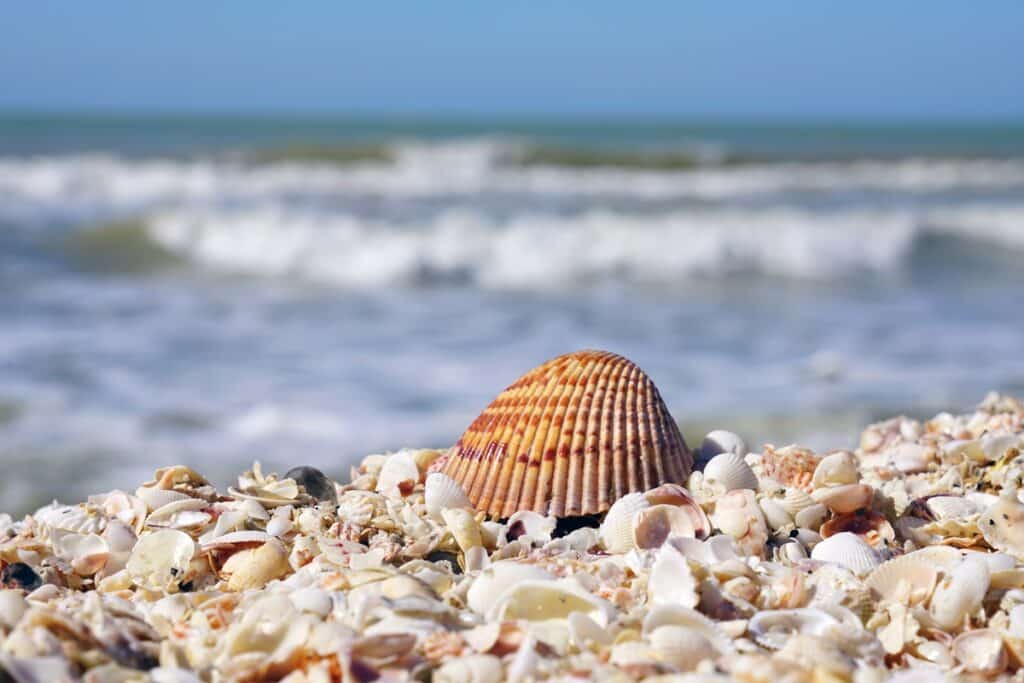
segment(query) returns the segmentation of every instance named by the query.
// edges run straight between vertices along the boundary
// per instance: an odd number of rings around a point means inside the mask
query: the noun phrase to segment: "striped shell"
[[[500,519],[520,510],[532,510],[541,514],[562,517],[596,514],[607,510],[614,501],[628,493],[648,490],[666,482],[685,483],[692,466],[692,457],[677,426],[651,380],[633,362],[607,351],[580,351],[560,356],[530,371],[501,393],[468,428],[450,453],[433,465],[463,486],[475,508]]]

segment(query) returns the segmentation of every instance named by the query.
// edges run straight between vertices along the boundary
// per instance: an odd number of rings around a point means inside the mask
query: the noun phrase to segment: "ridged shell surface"
[[[632,361],[605,351],[579,351],[558,357],[530,371],[501,393],[472,423],[446,458],[434,465],[463,486],[474,506],[492,517],[507,517],[521,509],[561,517],[594,514],[607,510],[614,501],[630,492],[645,491],[667,482],[685,483],[692,467],[692,457],[677,426],[651,380]]]

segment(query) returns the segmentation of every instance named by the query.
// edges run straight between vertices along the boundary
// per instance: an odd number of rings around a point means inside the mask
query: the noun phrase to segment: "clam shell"
[[[479,614],[487,614],[503,596],[504,592],[522,581],[553,579],[553,575],[540,567],[511,560],[501,560],[494,563],[489,567],[481,571],[480,575],[474,580],[467,593],[467,605],[475,612]]]
[[[813,475],[812,484],[815,489],[825,487],[858,483],[860,476],[857,459],[855,455],[846,451],[840,451],[825,456],[818,464]]]
[[[735,650],[732,639],[721,629],[719,625],[697,610],[679,605],[658,605],[648,611],[642,623],[642,633],[647,636],[651,635],[657,630],[666,626],[674,626],[683,627],[694,630],[702,634],[720,654],[732,654]]]
[[[727,451],[716,456],[709,461],[703,472],[705,481],[716,481],[723,485],[726,491],[738,489],[746,489],[757,490],[758,486],[757,476],[741,456]]]
[[[994,676],[1004,671],[1008,664],[1008,655],[1002,637],[995,631],[991,629],[979,629],[962,634],[953,641],[952,650],[953,656],[966,672],[988,676]]]
[[[871,504],[874,494],[874,488],[867,484],[845,484],[816,489],[812,493],[813,498],[837,514],[852,513]]]
[[[269,581],[282,577],[291,570],[288,561],[288,551],[278,539],[271,539],[257,548],[241,550],[229,557],[222,568],[222,574],[228,578],[228,589],[235,591],[263,588]]]
[[[420,479],[420,471],[412,455],[407,451],[398,451],[388,457],[378,474],[376,491],[390,497],[401,497],[410,493]]]
[[[493,517],[507,517],[521,509],[559,517],[595,514],[608,510],[614,501],[628,493],[647,490],[666,482],[684,483],[692,467],[692,457],[680,432],[653,383],[634,363],[616,354],[599,351],[581,351],[560,356],[527,373],[500,394],[467,429],[453,449],[433,465],[461,484],[475,507]]]
[[[939,575],[939,568],[932,562],[915,554],[909,554],[892,559],[882,564],[872,571],[864,581],[877,599],[888,602],[898,602],[909,605],[925,602],[931,595]]]
[[[850,532],[841,532],[826,539],[815,545],[811,552],[811,558],[820,561],[836,563],[849,569],[858,576],[866,575],[880,565],[880,560],[875,551],[860,537]]]
[[[696,538],[699,530],[694,529],[692,518],[681,508],[669,505],[657,505],[641,510],[635,513],[632,520],[633,547],[640,549],[648,549],[659,548],[671,537],[683,537]]]
[[[991,574],[987,562],[973,552],[962,559],[940,582],[933,593],[929,611],[932,618],[943,629],[954,629],[963,623],[965,618],[975,611],[980,606],[991,583]]]
[[[671,546],[666,546],[660,550],[657,558],[652,566],[648,580],[648,604],[674,604],[692,608],[697,606],[699,599],[697,592],[697,581],[690,569],[686,559],[680,551]]]
[[[126,569],[136,585],[153,590],[174,592],[180,583],[185,580],[186,571],[195,551],[195,544],[191,537],[181,531],[166,529],[142,536],[135,545],[127,562]]]
[[[963,497],[957,496],[935,496],[925,500],[925,505],[930,513],[938,520],[957,519],[981,512],[981,508],[973,502]]]
[[[801,608],[797,609],[767,610],[756,613],[748,622],[747,629],[756,643],[772,650],[781,649],[791,637],[797,634],[816,636],[824,635],[841,624],[839,620],[821,609],[811,608]]]
[[[611,604],[587,591],[574,578],[553,580],[527,580],[518,582],[503,593],[498,601],[487,614],[487,619],[499,621],[523,619],[529,621],[545,621],[553,619],[567,619],[572,612],[581,612],[603,627],[607,626],[615,614],[615,609]]]
[[[426,478],[424,494],[426,508],[431,517],[437,521],[441,521],[441,511],[450,508],[463,508],[471,506],[470,500],[458,482],[442,472],[432,472]]]
[[[635,492],[619,498],[611,507],[607,513],[599,531],[601,540],[606,550],[613,553],[625,553],[634,547],[633,530],[632,521],[635,514],[640,511],[649,508],[651,504],[643,493]]]
[[[715,658],[719,655],[710,640],[698,630],[681,626],[667,625],[655,629],[648,637],[653,651],[657,659],[670,665],[682,671],[693,671],[702,660]]]
[[[747,453],[746,444],[740,436],[727,430],[713,430],[704,437],[699,449],[699,455],[702,462],[707,462],[717,455],[724,453],[732,453],[742,457]]]

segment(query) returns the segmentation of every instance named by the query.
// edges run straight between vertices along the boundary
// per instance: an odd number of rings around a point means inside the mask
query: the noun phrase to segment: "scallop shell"
[[[626,495],[615,501],[607,513],[600,527],[600,537],[605,549],[613,553],[624,553],[632,549],[634,543],[632,521],[635,514],[641,510],[649,508],[651,504],[643,493],[635,492]]]
[[[460,485],[452,478],[441,472],[432,472],[427,476],[424,491],[426,510],[435,521],[441,521],[441,511],[448,508],[463,508],[471,506],[470,500]]]
[[[875,596],[884,602],[898,602],[908,605],[913,605],[925,602],[932,595],[940,570],[935,564],[922,557],[912,553],[892,559],[882,564],[872,571],[865,580],[865,583]]]
[[[850,532],[841,532],[822,541],[813,547],[810,558],[821,561],[836,563],[849,569],[858,576],[862,576],[874,570],[880,563],[880,559],[874,550],[860,537]]]
[[[469,427],[452,450],[433,465],[461,484],[475,507],[493,517],[506,517],[523,508],[558,517],[595,514],[608,510],[614,501],[628,493],[647,490],[666,482],[684,483],[692,467],[692,457],[678,428],[653,383],[634,363],[614,353],[599,351],[581,351],[560,356],[528,372],[499,395]]]
[[[778,500],[780,505],[791,515],[794,517],[801,511],[818,503],[805,491],[799,488],[793,487],[786,487],[783,494]]]
[[[727,451],[716,456],[709,461],[703,472],[705,481],[716,481],[723,485],[726,491],[741,489],[757,490],[758,486],[757,476],[741,456]]]

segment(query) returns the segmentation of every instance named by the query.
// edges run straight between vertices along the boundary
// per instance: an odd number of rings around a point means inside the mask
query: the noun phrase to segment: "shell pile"
[[[619,496],[598,526],[520,509],[503,522],[489,521],[455,479],[432,468],[442,451],[410,450],[366,457],[342,485],[305,466],[278,477],[255,466],[223,493],[186,466],[167,467],[133,492],[111,491],[76,505],[50,504],[21,520],[0,516],[0,680],[182,683],[200,681],[458,681],[597,680],[854,682],[1024,679],[1024,504],[1019,490],[1024,474],[1024,404],[992,394],[971,415],[940,414],[925,423],[899,417],[867,427],[856,450],[818,453],[794,445],[751,452],[739,437],[719,431],[709,435],[696,455],[703,466],[683,483],[668,482]]]

